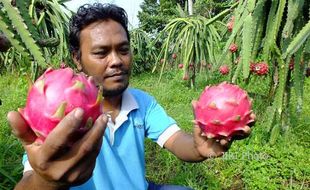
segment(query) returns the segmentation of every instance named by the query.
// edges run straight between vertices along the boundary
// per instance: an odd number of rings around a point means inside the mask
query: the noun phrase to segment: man
[[[24,158],[25,169],[23,177],[14,189],[40,189],[49,190],[62,189],[95,190],[106,189],[110,190],[125,189],[135,190],[146,189],[189,189],[184,187],[170,186],[161,186],[148,182],[145,178],[144,137],[150,138],[182,160],[190,162],[198,162],[210,157],[220,156],[227,150],[229,142],[225,139],[218,141],[204,137],[199,127],[195,126],[193,135],[187,134],[181,130],[173,119],[169,117],[153,97],[140,90],[128,88],[132,56],[130,49],[130,39],[127,27],[127,15],[122,8],[109,4],[83,5],[73,17],[70,24],[70,48],[74,62],[79,70],[93,77],[97,84],[103,85],[103,108],[105,113],[96,120],[93,126],[82,138],[78,140],[70,147],[66,146],[70,136],[74,134],[81,120],[84,111],[78,108],[67,115],[49,135],[42,145],[35,142],[36,136],[17,112],[9,112],[8,117],[13,132],[22,142],[27,154]],[[250,129],[247,125],[246,131],[240,134],[246,136],[250,133]]]

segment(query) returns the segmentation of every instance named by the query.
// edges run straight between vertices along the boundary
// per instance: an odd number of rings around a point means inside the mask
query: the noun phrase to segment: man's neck
[[[108,97],[104,97],[103,102],[103,111],[106,113],[110,114],[112,118],[112,121],[115,122],[115,119],[118,115],[121,109],[122,99],[122,95],[118,95],[120,96]]]

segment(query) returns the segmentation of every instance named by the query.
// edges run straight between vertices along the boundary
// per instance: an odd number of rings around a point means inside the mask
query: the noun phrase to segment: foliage
[[[133,63],[132,70],[133,74],[138,74],[143,72],[148,71],[153,67],[155,61],[156,53],[156,49],[154,46],[150,46],[151,40],[152,40],[150,36],[146,32],[139,28],[137,28],[130,31],[131,41],[131,45],[133,56]]]
[[[196,75],[204,74],[206,78],[216,77],[218,70],[220,66],[228,66],[230,71],[225,80],[233,83],[252,85],[251,81],[255,81],[258,76],[269,85],[266,99],[271,106],[266,109],[270,116],[266,124],[266,130],[270,133],[271,143],[280,133],[284,133],[291,125],[288,119],[288,106],[290,101],[291,91],[293,87],[298,99],[296,105],[301,112],[303,91],[305,65],[309,57],[310,31],[309,11],[310,7],[309,1],[287,0],[240,0],[215,16],[208,19],[203,17],[195,16],[180,18],[176,18],[169,22],[159,35],[163,39],[161,51],[158,56],[154,70],[161,66],[160,77],[169,67],[170,54],[177,53],[179,63],[183,63],[183,79],[186,80],[190,79],[190,84],[194,86]],[[263,62],[269,68],[269,72],[263,76],[254,70],[259,68],[250,64],[258,62]],[[281,123],[278,127],[273,128],[275,123]],[[165,61],[161,64],[159,60],[162,58]],[[223,4],[227,3],[232,3],[226,0]],[[219,20],[223,18],[224,24]],[[206,1],[211,3],[214,1]]]
[[[233,5],[233,3],[236,1],[232,0],[220,0],[222,1],[214,0],[196,0],[194,6],[194,10],[196,15],[200,15],[205,17],[207,18],[211,18],[216,15]]]
[[[290,81],[294,80],[293,84],[299,100],[302,99],[304,77],[304,69],[305,43],[309,43],[310,29],[309,15],[303,10],[309,10],[309,5],[303,1],[291,0],[278,0],[274,1],[260,0],[251,0],[247,1],[240,1],[238,6],[232,15],[234,18],[234,26],[232,32],[229,36],[224,48],[223,53],[217,64],[222,64],[227,58],[232,57],[232,61],[240,55],[242,61],[235,67],[232,66],[233,72],[230,79],[233,83],[238,82],[238,78],[242,78],[246,81],[253,76],[250,73],[250,66],[251,62],[262,61],[268,63],[270,70],[268,76],[273,80],[269,86],[269,102],[273,103],[268,109],[269,119],[266,123],[266,130],[270,132],[271,143],[279,136],[278,134],[287,130],[291,124],[287,121],[289,111],[287,111],[290,99],[291,84]],[[240,51],[233,53],[228,52],[229,47],[233,42],[240,47]],[[295,106],[301,107],[302,102],[300,101]],[[293,64],[294,69],[290,68],[290,64]],[[280,122],[279,126],[273,125]],[[263,17],[263,15],[268,15],[268,17]]]
[[[156,0],[145,0],[141,5],[141,11],[138,12],[138,17],[140,22],[139,27],[143,30],[148,33],[155,34],[162,30],[164,28],[166,23],[171,19],[175,17],[176,13],[175,9],[176,5],[176,1],[174,0],[160,0],[159,2]]]
[[[1,56],[4,61],[4,66],[8,69],[13,68],[16,66],[20,68],[23,67],[32,67],[35,72],[38,66],[44,69],[48,64],[52,64],[52,58],[54,57],[57,62],[53,64],[58,64],[62,61],[69,60],[69,54],[67,44],[68,25],[70,12],[64,5],[65,0],[18,0],[10,2],[9,0],[1,0],[0,3],[0,30],[8,39],[12,46],[7,52],[1,53]]]
[[[26,100],[27,86],[28,88],[26,77],[15,74],[8,73],[0,76],[0,90],[6,93],[1,93],[0,98],[1,102],[0,107],[0,151],[1,151],[0,158],[0,189],[7,190],[11,190],[16,183],[21,177],[23,168],[21,164],[21,160],[23,152],[22,147],[16,138],[12,135],[7,123],[6,114],[11,110],[15,110],[19,107],[23,107]]]
[[[170,58],[172,53],[176,53],[178,56],[178,61],[183,64],[184,78],[190,78],[190,82],[193,86],[195,82],[196,73],[207,74],[209,73],[207,66],[215,64],[221,48],[220,43],[221,37],[220,32],[223,28],[223,23],[219,19],[230,12],[232,8],[228,8],[216,16],[210,19],[200,16],[188,16],[184,18],[176,18],[170,21],[158,36],[154,43],[159,39],[165,39],[162,43],[161,51],[158,56],[154,70],[161,66],[160,78]],[[159,66],[161,57],[165,61]],[[177,68],[176,66],[171,68]]]

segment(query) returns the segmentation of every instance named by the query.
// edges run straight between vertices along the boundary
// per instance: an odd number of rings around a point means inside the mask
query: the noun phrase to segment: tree
[[[141,8],[142,11],[138,11],[138,17],[140,22],[139,27],[143,30],[149,33],[157,33],[163,29],[170,19],[175,18],[177,14],[175,10],[175,8],[177,4],[176,0],[160,0],[160,3],[156,0],[146,0],[142,3]]]

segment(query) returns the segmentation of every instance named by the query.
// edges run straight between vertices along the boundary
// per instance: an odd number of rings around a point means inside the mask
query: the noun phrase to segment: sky
[[[91,4],[96,2],[105,3],[112,3],[124,8],[128,15],[129,24],[129,28],[134,28],[138,27],[139,21],[137,17],[138,11],[142,9],[140,9],[140,4],[144,1],[142,0],[72,0],[66,3],[65,3],[69,9],[75,12],[78,8],[79,6],[84,4],[89,3]]]

